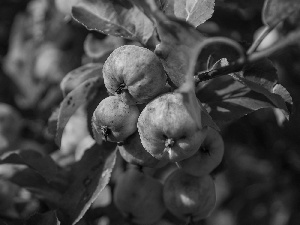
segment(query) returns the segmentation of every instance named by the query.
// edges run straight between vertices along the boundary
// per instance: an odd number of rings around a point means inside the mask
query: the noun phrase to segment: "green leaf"
[[[49,211],[45,213],[38,213],[30,217],[25,223],[25,225],[60,225],[60,223],[57,218],[56,212],[54,211]]]
[[[82,217],[102,190],[103,190],[109,181],[112,170],[113,169],[116,157],[116,143],[104,142],[100,145],[96,144],[86,151],[81,160],[75,164],[72,171],[74,178],[68,189],[64,194],[61,200],[60,206],[60,211],[64,217],[60,219],[66,223],[64,224],[76,224]]]
[[[63,133],[63,131],[70,118],[76,111],[80,106],[90,101],[91,98],[92,100],[94,96],[97,92],[97,89],[104,84],[103,82],[103,78],[101,77],[95,77],[87,80],[81,84],[67,95],[62,102],[60,106],[58,121],[56,137],[55,140],[58,146],[60,146]]]
[[[102,74],[102,66],[104,66],[100,63],[88,63],[68,73],[62,80],[60,84],[60,87],[62,91],[64,96],[66,96],[66,95],[88,79],[96,77],[103,77]]]
[[[58,171],[58,167],[56,164],[49,155],[46,155],[36,151],[30,150],[21,150],[19,151],[15,151],[2,155],[1,159],[0,160],[0,164],[13,164],[26,165],[30,168],[34,170],[42,176],[49,182],[56,179],[56,178]]]
[[[117,0],[113,1],[107,0],[101,0],[97,1],[93,0],[79,0],[79,3],[73,7],[72,12],[73,17],[79,22],[83,24],[87,29],[91,30],[95,30],[110,35],[122,37],[128,39],[139,41],[144,44],[146,44],[153,34],[155,28],[149,18],[134,5],[130,1],[126,0]]]
[[[274,27],[279,23],[284,20],[288,17],[293,13],[300,10],[300,1],[298,0],[266,0],[264,6],[262,13],[262,18],[264,23],[270,27]]]
[[[165,2],[163,10],[166,14],[166,15],[173,16],[184,20],[190,23],[195,27],[196,27],[203,23],[211,17],[214,11],[215,0],[169,0]]]

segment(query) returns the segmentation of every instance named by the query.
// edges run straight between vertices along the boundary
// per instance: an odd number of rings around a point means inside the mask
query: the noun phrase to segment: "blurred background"
[[[63,98],[60,88],[60,82],[67,73],[82,65],[92,62],[103,62],[113,49],[130,42],[123,39],[88,31],[73,20],[70,14],[71,6],[76,0],[65,1],[61,0],[1,0],[0,5],[0,158],[11,151],[28,149],[50,155],[61,168],[66,168],[80,159],[85,148],[93,143],[87,127],[86,111],[81,107],[72,117],[65,130],[62,148],[58,149],[48,128],[48,120],[59,105]],[[290,121],[286,120],[280,111],[271,109],[260,110],[223,127],[222,133],[225,143],[225,154],[223,162],[216,172],[217,206],[212,215],[200,224],[216,225],[298,225],[300,220],[300,115],[299,108],[300,86],[300,53],[298,45],[280,52],[271,58],[277,69],[280,83],[284,85],[293,97],[294,107]],[[263,4],[262,0],[245,1],[241,0],[217,0],[213,17],[197,29],[208,36],[224,36],[234,39],[247,48],[262,29],[261,11]],[[45,212],[48,206],[42,197],[20,181],[14,183],[15,172],[24,166],[0,163],[0,219],[10,224],[16,224],[36,212]],[[260,50],[269,46],[288,30],[295,29],[287,23],[281,25],[271,33],[261,45]],[[111,193],[109,185],[92,207],[103,207],[111,202]],[[97,224],[107,224],[107,218],[99,218]]]

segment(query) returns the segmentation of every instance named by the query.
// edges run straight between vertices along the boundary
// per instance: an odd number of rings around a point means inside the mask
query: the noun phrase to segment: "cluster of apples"
[[[162,182],[136,169],[129,169],[121,175],[117,182],[114,192],[114,202],[119,209],[136,223],[141,224],[152,224],[159,220],[167,210],[181,219],[191,219],[196,221],[207,217],[213,209],[216,201],[215,186],[210,174],[222,160],[224,149],[223,139],[217,131],[208,127],[198,127],[184,105],[182,94],[172,91],[167,82],[167,77],[160,59],[151,51],[142,47],[131,45],[125,45],[114,50],[104,63],[103,70],[104,84],[110,96],[101,101],[93,114],[92,123],[95,135],[101,135],[106,141],[117,142],[120,154],[128,163],[144,167],[160,168],[174,162],[179,167]]]

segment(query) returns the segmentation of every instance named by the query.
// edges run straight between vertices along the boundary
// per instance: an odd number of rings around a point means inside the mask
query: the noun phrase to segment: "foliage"
[[[127,142],[114,143],[106,141],[93,129],[91,118],[98,104],[108,96],[104,83],[102,68],[111,52],[123,45],[135,45],[150,49],[159,59],[167,76],[167,92],[178,92],[182,98],[182,103],[198,129],[210,127],[221,133],[225,143],[225,153],[222,163],[210,173],[216,185],[217,204],[211,217],[195,222],[191,214],[186,221],[177,218],[168,210],[157,224],[255,224],[297,224],[298,207],[300,203],[298,178],[300,170],[299,137],[300,128],[299,97],[299,67],[295,58],[299,58],[299,40],[300,36],[299,21],[300,3],[296,0],[267,0],[263,3],[256,1],[246,4],[238,0],[113,0],[77,0],[73,2],[71,11],[59,0],[32,0],[18,13],[11,20],[10,38],[6,40],[9,45],[1,61],[0,87],[9,93],[0,93],[0,101],[7,103],[0,106],[0,224],[47,224],[51,225],[86,224],[133,224],[131,216],[122,214],[111,199],[106,205],[102,198],[108,198],[109,194],[102,195],[107,189],[111,196],[126,167],[133,167],[119,155],[118,146]],[[150,169],[140,166],[135,167],[163,183],[176,166],[180,167],[179,163],[167,162],[159,168]],[[5,0],[5,7],[13,11],[17,8],[14,1]],[[275,40],[263,48],[263,42],[274,33],[276,32]],[[15,115],[16,110],[22,115],[22,119]],[[138,105],[140,112],[146,106]],[[260,34],[253,34],[262,27]]]

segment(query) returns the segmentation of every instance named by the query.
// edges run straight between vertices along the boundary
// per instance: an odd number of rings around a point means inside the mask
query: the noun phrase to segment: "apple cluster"
[[[167,210],[180,219],[197,221],[206,217],[212,212],[216,202],[215,185],[210,173],[218,166],[222,159],[224,151],[224,144],[221,135],[215,130],[209,127],[198,127],[184,105],[182,95],[170,88],[164,68],[159,58],[151,51],[145,48],[133,45],[125,45],[114,50],[103,65],[103,76],[105,86],[110,96],[100,102],[93,114],[92,123],[95,135],[101,136],[104,140],[118,143],[118,150],[125,161],[140,167],[162,168],[174,162],[178,167],[162,182],[134,168],[129,169],[121,175],[117,181],[114,193],[114,201],[118,209],[135,223],[140,224],[152,224],[160,220]]]

